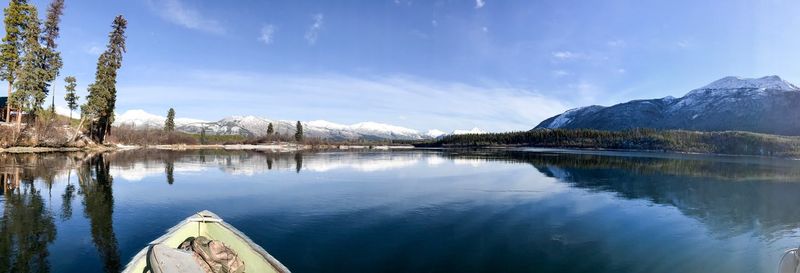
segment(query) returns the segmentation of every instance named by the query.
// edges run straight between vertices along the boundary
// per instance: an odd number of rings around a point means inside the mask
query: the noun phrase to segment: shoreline
[[[180,144],[158,145],[149,145],[143,146],[135,145],[113,144],[98,146],[76,147],[16,147],[0,148],[0,154],[7,153],[21,154],[22,153],[41,153],[64,152],[77,152],[84,151],[99,152],[122,151],[144,149],[174,151],[197,150],[245,150],[280,153],[316,150],[408,150],[416,148],[410,145],[315,145],[288,143],[271,143],[269,144],[228,144],[192,145]]]
[[[492,145],[488,146],[460,146],[438,147],[415,147],[415,149],[430,150],[448,150],[471,149],[501,150],[518,151],[522,151],[538,153],[555,153],[578,154],[595,154],[612,155],[615,153],[639,153],[651,155],[677,155],[700,156],[728,157],[749,158],[775,159],[788,160],[800,160],[800,157],[773,156],[769,155],[736,154],[714,153],[694,152],[671,150],[626,149],[590,148],[566,147],[534,146],[508,145]]]
[[[16,147],[0,148],[0,154],[7,153],[15,154],[32,153],[42,153],[65,152],[79,152],[83,151],[90,152],[99,152],[114,151],[119,150],[115,147],[109,146],[95,146],[91,147],[81,147],[83,148],[75,147]]]
[[[117,144],[100,146],[94,145],[80,148],[76,147],[16,147],[0,148],[0,154],[26,154],[49,153],[90,152],[117,152],[133,150],[143,150],[147,149],[169,151],[207,150],[254,151],[273,153],[292,153],[304,151],[329,151],[333,150],[346,151],[382,151],[405,150],[453,150],[474,149],[524,151],[534,152],[580,154],[605,154],[612,155],[616,153],[641,153],[654,156],[675,155],[706,156],[792,160],[800,160],[798,157],[787,157],[763,155],[733,154],[689,152],[666,150],[622,149],[588,148],[528,146],[518,145],[463,146],[437,147],[417,147],[410,145],[315,145],[288,143],[273,143],[271,144],[225,144],[189,145],[181,144],[159,145],[149,145],[145,146]]]

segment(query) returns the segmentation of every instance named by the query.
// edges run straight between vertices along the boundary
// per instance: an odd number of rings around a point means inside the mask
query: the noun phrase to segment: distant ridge
[[[362,122],[349,125],[340,124],[323,120],[302,122],[305,135],[309,137],[316,137],[334,140],[354,140],[358,139],[371,140],[423,140],[437,138],[448,134],[442,131],[434,129],[424,133],[410,128],[374,122]],[[175,118],[176,129],[183,132],[199,134],[204,128],[207,134],[216,135],[239,135],[252,137],[263,136],[267,134],[268,125],[272,122],[275,132],[292,136],[296,128],[296,121],[276,120],[252,116],[230,116],[217,121],[206,121],[197,119],[181,118]],[[166,117],[148,113],[142,110],[129,110],[116,116],[115,125],[127,125],[141,128],[145,127],[156,128],[162,128]],[[482,129],[474,128],[470,130],[457,130],[450,134],[485,133]]]
[[[596,105],[572,109],[543,121],[534,128],[558,128],[575,129],[580,128],[606,130],[620,130],[636,128],[681,129],[701,131],[725,131],[732,130],[784,135],[800,135],[800,88],[775,75],[758,78],[725,77],[700,88],[692,90],[681,98],[667,97],[663,98],[631,101],[607,107]]]

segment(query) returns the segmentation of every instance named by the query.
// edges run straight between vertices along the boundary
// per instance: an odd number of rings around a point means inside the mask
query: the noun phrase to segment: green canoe
[[[202,211],[187,218],[175,226],[169,229],[166,234],[153,241],[146,247],[136,254],[123,271],[123,273],[141,273],[150,272],[148,257],[152,247],[156,245],[165,246],[176,248],[185,240],[190,237],[204,236],[212,240],[221,241],[228,247],[236,252],[245,265],[246,272],[268,272],[289,273],[288,269],[263,249],[235,228],[225,222],[215,214],[208,211]]]

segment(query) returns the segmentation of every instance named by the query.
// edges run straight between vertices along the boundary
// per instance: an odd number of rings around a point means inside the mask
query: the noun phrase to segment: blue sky
[[[251,115],[290,120],[327,120],[340,123],[375,121],[422,130],[433,129],[449,130],[476,127],[494,131],[528,130],[543,119],[567,109],[590,104],[608,105],[633,99],[680,95],[727,75],[754,77],[774,74],[800,84],[800,35],[799,2],[786,0],[744,1],[652,1],[630,0],[586,1],[442,0],[300,1],[80,0],[67,0],[59,43],[65,63],[61,76],[76,75],[83,98],[86,85],[92,81],[97,56],[104,46],[113,16],[123,14],[129,21],[127,49],[118,84],[118,112],[136,108],[163,115],[169,107],[175,107],[178,116],[214,120],[230,115]],[[63,82],[60,78],[56,105],[63,105]],[[34,1],[43,16],[48,1]]]

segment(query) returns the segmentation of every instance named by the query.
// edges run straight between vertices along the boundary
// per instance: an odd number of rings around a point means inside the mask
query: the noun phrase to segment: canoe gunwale
[[[275,270],[281,273],[290,273],[290,270],[276,259],[259,245],[252,241],[250,238],[215,214],[207,210],[205,210],[188,217],[166,231],[168,232],[151,242],[134,256],[122,272],[125,273],[143,273],[141,272],[132,272],[133,268],[138,261],[146,258],[149,251],[153,245],[163,242],[170,238],[182,227],[192,223],[203,222],[212,222],[217,223],[238,237],[257,253],[263,257]]]

